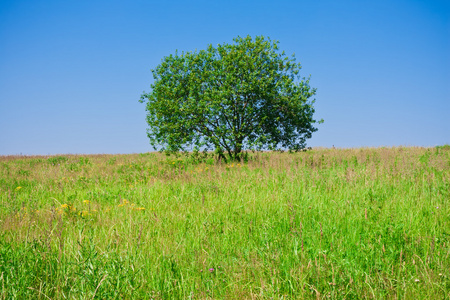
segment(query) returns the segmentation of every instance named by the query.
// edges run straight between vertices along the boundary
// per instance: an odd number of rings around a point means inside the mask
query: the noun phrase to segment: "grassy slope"
[[[200,163],[184,158],[177,159],[158,154],[45,157],[0,157],[0,297],[7,298],[115,298],[232,298],[335,298],[340,299],[381,298],[442,299],[450,296],[450,150],[438,148],[319,149],[295,154],[259,153],[246,164],[217,165],[211,160]]]

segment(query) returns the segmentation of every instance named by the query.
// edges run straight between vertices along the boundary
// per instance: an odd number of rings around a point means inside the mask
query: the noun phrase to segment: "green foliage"
[[[194,155],[173,157],[158,153],[138,155],[69,156],[66,165],[77,165],[78,169],[70,170],[63,166],[50,168],[45,158],[41,164],[28,164],[36,158],[0,158],[0,299],[345,299],[450,299],[450,167],[450,152],[442,150],[437,155],[434,148],[402,147],[403,148],[319,149],[296,153],[261,152],[249,153],[248,162],[211,163],[211,153],[198,152]],[[89,166],[82,165],[88,157]]]
[[[446,150],[450,150],[450,145],[446,144],[445,145],[437,146],[435,147],[438,149]]]
[[[419,161],[422,163],[427,164],[429,160],[430,156],[430,153],[427,151],[426,153],[421,156],[420,155]]]
[[[56,156],[54,157],[49,157],[47,160],[48,163],[52,165],[57,165],[63,163],[65,163],[68,159],[67,157],[61,156]]]
[[[28,176],[30,173],[30,171],[28,170],[18,170],[17,174],[20,175],[24,176]]]
[[[435,151],[436,149],[435,154],[438,155],[440,151],[450,151],[450,145],[446,144],[441,146],[436,146],[435,149]]]
[[[89,158],[87,157],[80,157],[78,162],[80,165],[81,166],[86,166],[91,164]]]
[[[309,100],[317,91],[309,86],[309,79],[299,77],[301,65],[297,63],[294,56],[290,57],[279,51],[278,42],[259,36],[253,39],[249,35],[245,38],[236,37],[233,44],[220,44],[214,47],[210,44],[206,50],[172,55],[163,58],[162,63],[152,70],[154,80],[151,93],[143,93],[140,102],[146,102],[148,130],[148,136],[154,148],[160,147],[161,151],[176,152],[188,149],[200,149],[215,150],[220,157],[225,158],[224,153],[228,154],[230,158],[237,159],[244,149],[287,149],[297,151],[305,147],[305,142],[317,129],[313,126],[314,100]]]
[[[114,157],[110,159],[109,159],[107,163],[109,164],[107,165],[114,165],[115,164],[117,159]]]
[[[70,163],[66,165],[66,169],[69,171],[73,171],[75,172],[80,170],[80,165],[76,163]]]

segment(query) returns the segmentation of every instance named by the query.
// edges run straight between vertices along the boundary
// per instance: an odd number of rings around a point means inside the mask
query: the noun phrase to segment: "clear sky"
[[[419,0],[331,1],[95,1],[0,0],[0,155],[18,154],[105,153],[138,153],[152,150],[146,135],[145,105],[137,102],[143,91],[150,91],[151,70],[159,64],[162,58],[175,52],[205,49],[208,44],[231,43],[235,36],[262,35],[280,41],[280,48],[288,54],[295,53],[305,77],[311,75],[311,85],[317,88],[315,117],[325,121],[309,141],[307,146],[340,147],[388,146],[430,146],[450,144],[450,1]]]

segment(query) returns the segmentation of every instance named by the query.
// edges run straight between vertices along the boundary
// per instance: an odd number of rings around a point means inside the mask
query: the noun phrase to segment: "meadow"
[[[344,149],[314,149],[297,153],[263,152],[249,153],[247,161],[220,163],[210,156],[169,156],[159,153],[121,155],[2,156],[0,162],[0,299],[363,299],[450,299],[450,146],[430,148],[408,147]]]

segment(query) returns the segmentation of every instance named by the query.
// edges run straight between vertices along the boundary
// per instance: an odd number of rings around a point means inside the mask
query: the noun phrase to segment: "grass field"
[[[433,148],[401,147],[397,148],[317,149],[293,154],[269,152],[250,154],[248,162],[219,164],[212,158],[169,157],[158,153],[123,155],[0,157],[0,299],[289,299],[450,299],[450,146]]]

